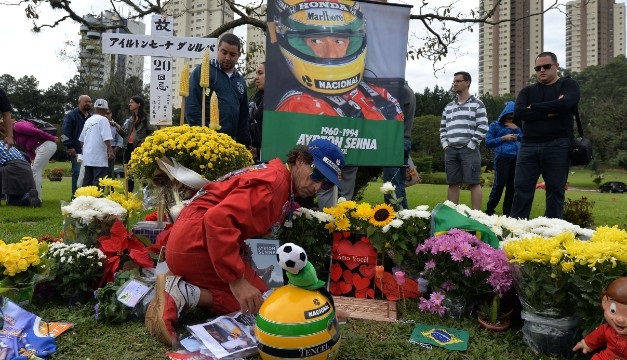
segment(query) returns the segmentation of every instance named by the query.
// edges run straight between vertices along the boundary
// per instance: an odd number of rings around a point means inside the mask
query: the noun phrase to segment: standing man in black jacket
[[[78,160],[78,155],[82,155],[82,147],[79,138],[86,120],[91,116],[90,112],[92,108],[92,99],[87,95],[81,95],[78,99],[78,107],[67,113],[64,118],[62,126],[62,134],[61,139],[66,148],[69,159],[70,158],[72,165],[72,198],[76,190],[81,168],[81,164]]]
[[[550,218],[563,218],[565,190],[569,169],[569,151],[573,134],[573,116],[580,99],[580,89],[578,83],[570,78],[559,78],[558,73],[559,65],[555,54],[551,52],[542,52],[536,58],[534,70],[536,71],[538,82],[523,88],[516,98],[514,117],[522,122],[523,137],[517,159],[514,185],[515,191],[511,213],[511,217],[528,219],[535,192],[535,186],[541,174],[546,184],[546,207],[544,216]]]

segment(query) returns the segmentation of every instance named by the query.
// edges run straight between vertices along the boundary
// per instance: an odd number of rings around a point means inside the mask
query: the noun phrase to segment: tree
[[[12,94],[15,90],[16,83],[16,79],[11,75],[7,74],[4,74],[0,76],[0,88],[4,90],[7,94]]]
[[[135,95],[139,95],[145,98],[142,89],[143,84],[142,80],[135,76],[132,76],[126,79],[123,78],[122,74],[116,72],[109,80],[102,89],[94,93],[94,101],[96,97],[106,99],[112,112],[113,119],[122,124],[126,118],[128,118],[130,114],[128,107],[129,99]]]
[[[436,85],[432,92],[429,88],[425,88],[422,94],[416,93],[416,116],[429,115],[441,116],[442,112],[447,104],[454,98],[454,94],[450,90],[446,90]]]
[[[461,34],[467,31],[473,31],[472,26],[481,23],[493,25],[521,20],[542,14],[553,9],[560,9],[565,6],[555,0],[541,12],[526,14],[517,19],[505,18],[496,20],[492,18],[502,1],[495,1],[492,7],[462,11],[455,9],[462,0],[450,0],[445,2],[433,2],[423,1],[413,7],[410,20],[419,21],[424,29],[424,35],[415,35],[414,41],[410,41],[408,57],[412,59],[423,58],[430,60],[435,64],[448,55],[452,45],[457,42]],[[33,31],[38,32],[46,28],[52,28],[65,21],[74,21],[96,31],[101,31],[122,27],[118,24],[101,24],[89,22],[85,14],[80,14],[75,11],[71,0],[9,0],[5,5],[19,5],[26,4],[26,17],[33,21]],[[216,0],[225,4],[239,17],[222,25],[205,35],[209,37],[218,37],[222,34],[240,25],[251,25],[266,30],[267,28],[260,11],[262,0]],[[154,14],[170,14],[177,17],[193,10],[187,9],[182,13],[170,13],[167,8],[168,1],[156,0],[110,0],[112,11],[122,19],[140,19],[147,15]],[[53,19],[40,19],[38,6],[46,4],[56,11],[57,17]],[[456,28],[449,25],[458,24]]]
[[[61,125],[65,112],[71,108],[72,102],[68,95],[68,87],[58,82],[47,89],[42,93],[42,102],[41,109],[43,116],[43,118],[51,123]]]
[[[627,99],[627,87],[621,80],[627,70],[627,60],[624,55],[619,55],[606,65],[588,67],[581,72],[572,74],[573,78],[579,82],[581,93],[579,108],[585,135],[591,138],[595,145],[593,149],[596,161],[607,165],[627,168],[627,153],[624,149],[627,142]]]
[[[39,81],[33,76],[23,76],[16,81],[14,89],[10,96],[11,103],[14,109],[13,116],[17,118],[27,118],[29,117],[42,118],[43,114],[42,107],[42,95],[39,90]]]

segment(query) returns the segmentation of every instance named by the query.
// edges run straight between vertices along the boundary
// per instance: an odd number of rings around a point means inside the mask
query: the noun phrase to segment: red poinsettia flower
[[[154,263],[149,254],[147,247],[140,241],[136,238],[132,232],[127,232],[123,223],[117,218],[111,229],[109,236],[101,236],[98,240],[101,245],[100,249],[107,257],[104,268],[103,276],[100,283],[99,288],[106,282],[112,282],[114,279],[114,274],[119,270],[123,260],[129,258],[141,267],[154,267]]]

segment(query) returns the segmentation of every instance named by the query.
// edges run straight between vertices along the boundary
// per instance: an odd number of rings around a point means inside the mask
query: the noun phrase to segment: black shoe
[[[29,197],[30,207],[41,207],[42,205],[42,203],[38,196],[38,193],[36,189],[31,189],[29,192]]]

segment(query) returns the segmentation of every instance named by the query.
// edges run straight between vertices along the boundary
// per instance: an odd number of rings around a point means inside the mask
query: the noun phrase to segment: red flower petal
[[[106,283],[114,281],[114,274],[118,271],[120,264],[120,256],[113,256],[106,260],[104,267],[103,274],[100,283],[98,287],[102,287]]]
[[[122,222],[117,218],[110,231],[110,236],[103,235],[97,240],[100,242],[101,246],[100,250],[108,256],[115,255],[120,250],[124,249],[123,244],[124,240],[127,235],[127,231]]]
[[[145,268],[150,268],[154,267],[154,263],[147,250],[144,246],[144,250],[139,250],[131,249],[129,254],[130,258],[134,260],[140,267]]]

